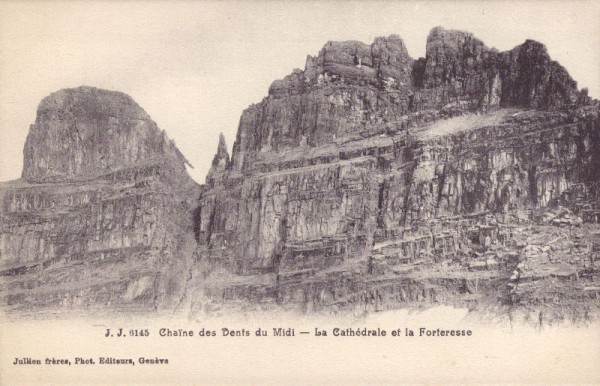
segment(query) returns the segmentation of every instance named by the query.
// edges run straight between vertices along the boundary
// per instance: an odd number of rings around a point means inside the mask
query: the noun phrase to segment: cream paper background
[[[305,56],[316,54],[327,40],[353,40],[369,42],[376,36],[397,33],[404,39],[412,57],[423,56],[427,32],[436,25],[471,31],[488,45],[505,51],[531,37],[547,45],[551,57],[564,65],[581,87],[589,87],[591,96],[600,97],[600,3],[595,1],[445,2],[326,2],[322,1],[245,3],[239,2],[1,2],[0,12],[0,181],[18,178],[22,165],[22,150],[29,125],[34,121],[37,102],[53,90],[85,84],[122,91],[131,95],[175,141],[196,167],[191,176],[201,183],[216,147],[219,132],[224,132],[231,148],[241,110],[265,96],[270,82],[304,66]],[[304,317],[296,315],[269,315],[245,320],[234,316],[216,319],[155,316],[123,317],[63,315],[53,320],[11,321],[2,316],[0,323],[0,384],[377,384],[426,383],[600,383],[600,325],[545,327],[540,330],[529,327],[484,325],[466,318],[463,310],[441,307],[422,312],[395,311],[372,315],[366,318]],[[357,337],[313,337],[314,327],[381,327],[386,328],[472,328],[474,336],[461,338]],[[72,360],[76,357],[165,357],[171,364],[164,366],[12,366],[15,357],[64,357]],[[156,331],[161,327],[192,329],[249,328],[293,327],[296,338],[217,337],[159,338]],[[104,338],[105,328],[150,328],[151,338]],[[312,331],[310,336],[298,335],[299,330]]]
[[[552,383],[579,383],[596,384],[600,381],[599,324],[582,327],[545,327],[541,331],[526,327],[495,327],[462,320],[465,312],[447,307],[442,307],[418,313],[403,311],[389,312],[362,320],[347,318],[309,318],[285,316],[254,317],[247,320],[236,318],[189,320],[183,318],[75,318],[59,321],[25,321],[1,324],[0,384],[37,384],[202,384],[272,384],[276,385],[293,384],[324,385],[425,383],[429,384]],[[85,366],[12,365],[15,358],[24,356],[38,359],[88,357],[109,356],[120,358],[169,358],[169,365],[107,365]],[[472,329],[472,337],[391,337],[390,330],[406,327],[416,330],[420,327]],[[387,337],[314,337],[314,328],[330,330],[334,327],[362,327],[388,329]],[[217,330],[217,337],[158,337],[158,328],[198,330],[203,328]],[[103,338],[107,328],[149,328],[151,336],[147,338],[137,337]],[[295,327],[295,337],[264,337],[254,337],[254,331],[260,327],[270,330],[275,327]],[[231,329],[250,329],[250,337],[223,337],[219,330],[224,327]],[[299,335],[300,330],[311,331],[311,335]]]

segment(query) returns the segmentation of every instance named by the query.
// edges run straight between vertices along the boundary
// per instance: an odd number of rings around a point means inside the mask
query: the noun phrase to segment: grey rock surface
[[[43,99],[26,143],[23,179],[0,185],[0,281],[3,307],[10,312],[35,315],[43,309],[58,314],[73,310],[180,310],[190,315],[279,310],[353,315],[403,307],[417,308],[443,304],[462,307],[511,322],[552,323],[565,320],[586,321],[599,316],[600,222],[600,105],[580,90],[564,68],[550,59],[544,45],[530,40],[508,52],[497,52],[469,33],[436,27],[427,39],[426,58],[411,59],[400,36],[377,38],[371,45],[353,41],[327,43],[316,56],[307,58],[305,68],[272,83],[267,97],[243,112],[230,158],[222,135],[205,184],[198,187],[185,173],[185,158],[140,107],[124,94],[90,88],[62,90]]]
[[[192,219],[194,200],[200,189],[185,172],[185,160],[174,145],[141,108],[129,97],[122,93],[87,87],[64,89],[50,95],[40,103],[35,124],[31,126],[25,147],[23,179],[0,184],[0,279],[2,303],[7,311],[32,316],[52,313],[59,315],[67,310],[100,310],[151,311],[174,308],[185,289],[185,276],[193,261],[192,254],[195,247]]]

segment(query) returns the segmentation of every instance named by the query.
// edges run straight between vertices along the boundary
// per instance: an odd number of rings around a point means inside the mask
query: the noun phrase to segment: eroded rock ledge
[[[316,57],[307,57],[305,68],[271,84],[267,98],[243,112],[230,158],[222,135],[205,185],[197,186],[185,172],[185,158],[142,109],[124,94],[86,87],[58,91],[42,101],[26,142],[23,179],[1,184],[0,277],[3,309],[15,314],[38,315],[43,311],[58,314],[76,310],[156,311],[218,314],[259,309],[354,314],[404,307],[426,307],[439,304],[462,306],[485,315],[540,324],[564,320],[585,321],[598,317],[600,253],[600,105],[577,86],[564,68],[550,59],[544,45],[530,40],[505,53],[489,48],[470,33],[434,28],[429,35],[425,58],[411,59],[400,36],[379,37],[370,45],[352,41],[327,43]]]
[[[438,29],[431,30],[424,58],[412,60],[399,36],[376,39],[371,45],[353,41],[327,43],[316,57],[308,57],[305,68],[271,84],[267,98],[243,112],[229,167],[219,173],[220,183],[205,186],[196,214],[195,231],[199,245],[193,296],[223,313],[240,308],[288,308],[314,312],[357,314],[394,308],[449,304],[492,312],[496,316],[540,322],[597,317],[598,291],[600,126],[598,101],[591,101],[562,66],[550,59],[543,44],[529,40],[509,51],[497,52],[467,32]]]
[[[50,314],[61,316],[77,310],[88,312],[127,311],[147,312],[174,308],[183,295],[194,249],[192,215],[198,188],[184,170],[186,161],[174,144],[130,97],[122,93],[89,87],[61,90],[43,99],[38,108],[36,123],[32,125],[25,145],[23,179],[0,184],[0,280],[3,310],[16,314],[38,317]]]

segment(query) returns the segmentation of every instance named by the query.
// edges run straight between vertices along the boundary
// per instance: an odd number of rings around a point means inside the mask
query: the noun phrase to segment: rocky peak
[[[427,40],[426,55],[423,73],[422,84],[426,88],[446,87],[449,94],[459,99],[467,99],[476,100],[479,107],[499,105],[506,107],[516,106],[548,110],[564,109],[576,107],[581,99],[576,84],[564,68],[550,58],[545,45],[533,40],[528,40],[509,51],[503,52],[488,48],[485,44],[470,33],[436,27],[431,31]]]
[[[440,26],[432,29],[428,37],[426,49],[425,82],[425,87],[433,87],[451,84],[457,80],[461,80],[473,76],[484,76],[483,72],[490,67],[490,56],[493,56],[492,51],[485,46],[485,44],[468,32],[453,30],[446,30]]]
[[[377,38],[371,45],[353,41],[327,43],[316,57],[308,57],[305,68],[273,83],[267,98],[243,111],[229,168],[221,175],[226,159],[217,155],[194,217],[198,261],[202,261],[195,298],[215,299],[216,306],[259,303],[261,308],[277,304],[309,311],[360,313],[419,304],[465,304],[469,307],[489,307],[504,311],[511,321],[518,312],[545,318],[568,303],[582,309],[572,312],[576,318],[591,308],[581,300],[589,287],[597,288],[597,269],[592,270],[592,239],[598,239],[600,212],[599,187],[600,111],[583,90],[579,95],[575,84],[561,65],[551,60],[544,46],[531,40],[505,53],[489,48],[471,33],[434,28],[427,41],[426,58],[411,60],[400,37]],[[535,308],[560,293],[561,303]],[[571,237],[586,248],[575,252]],[[233,278],[230,284],[224,284],[225,271]],[[211,278],[214,266],[224,270]]]
[[[133,119],[146,120],[150,119],[147,113],[129,96],[121,92],[116,91],[112,91],[86,86],[69,89],[62,89],[54,92],[42,99],[38,106],[36,123],[41,121],[74,119],[105,120],[111,117],[128,117]]]
[[[445,45],[453,49],[457,50],[466,45],[473,44],[478,46],[480,45],[485,47],[485,45],[471,33],[466,31],[447,29],[440,26],[436,26],[430,30],[427,40],[427,45],[433,47],[437,45]]]
[[[297,95],[303,93],[305,90],[305,81],[304,72],[298,69],[294,69],[292,73],[284,78],[279,80],[275,80],[271,85],[269,89],[269,96],[276,98],[280,98],[288,96]]]
[[[531,107],[541,109],[563,109],[576,105],[580,98],[576,83],[564,68],[558,62],[551,60],[545,45],[536,41],[528,39],[521,45],[500,54],[500,74],[503,79],[502,105],[509,106]]]
[[[11,311],[30,313],[33,309],[94,309],[102,313],[112,310],[154,311],[164,308],[170,309],[181,299],[187,265],[191,264],[193,245],[193,211],[199,188],[186,172],[184,165],[185,159],[176,147],[132,98],[122,93],[89,87],[58,90],[42,100],[38,107],[36,123],[31,125],[24,151],[23,179],[0,184],[0,309],[8,305]]]
[[[212,163],[211,167],[206,178],[207,184],[212,185],[218,180],[227,169],[230,163],[230,159],[226,144],[224,135],[220,132],[219,138],[219,142],[217,152],[214,157]]]
[[[379,37],[370,45],[356,41],[328,42],[320,51],[316,57],[308,56],[304,73],[305,77],[304,81],[308,85],[320,85],[332,83],[380,86],[397,86],[409,84],[411,64],[413,60],[408,54],[405,44],[398,35],[391,35],[387,37]]]
[[[329,41],[316,56],[308,56],[304,70],[296,69],[289,75],[272,83],[268,97],[258,104],[251,106],[242,114],[232,156],[232,171],[242,171],[256,167],[258,159],[264,159],[270,152],[303,147],[317,147],[357,135],[367,137],[403,130],[421,120],[424,114],[433,120],[466,113],[487,111],[503,107],[521,107],[542,110],[566,110],[590,103],[588,98],[577,90],[577,85],[562,66],[550,59],[545,47],[540,43],[530,40],[510,51],[502,52],[488,47],[471,33],[437,27],[432,29],[427,40],[425,58],[411,59],[400,36],[377,37],[371,45],[355,41]]]
[[[522,45],[516,47],[515,49],[523,50],[524,52],[528,52],[530,55],[543,57],[541,58],[545,59],[549,59],[549,58],[546,46],[542,43],[531,39],[526,39]]]
[[[181,169],[186,161],[174,144],[139,105],[130,97],[124,93],[99,89],[92,87],[80,87],[57,91],[44,98],[39,105],[35,124],[31,125],[24,149],[24,161],[23,178],[32,181],[85,178],[109,172],[123,167],[156,159],[168,158]]]
[[[377,37],[371,47],[374,67],[378,70],[378,77],[384,85],[393,88],[411,86],[411,72],[413,60],[410,56],[402,39],[397,35],[391,35],[388,37]]]
[[[213,160],[213,166],[217,164],[222,164],[222,161],[225,161],[226,164],[229,160],[229,156],[225,140],[223,133],[220,133],[219,138],[219,142],[217,152]]]

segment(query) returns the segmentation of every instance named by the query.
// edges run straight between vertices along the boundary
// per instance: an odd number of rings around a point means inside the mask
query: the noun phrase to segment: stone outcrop
[[[35,314],[67,309],[152,310],[173,307],[184,292],[186,277],[195,243],[192,236],[193,197],[200,192],[185,170],[185,160],[174,145],[139,106],[125,94],[88,87],[58,91],[45,98],[39,105],[36,123],[32,125],[25,145],[23,179],[0,184],[0,283],[2,287],[2,302],[8,311]]]
[[[304,71],[298,69],[282,80],[273,82],[269,90],[269,96],[259,104],[251,106],[242,115],[232,157],[233,169],[238,170],[255,166],[255,153],[274,151],[305,146],[313,147],[335,142],[336,138],[349,135],[369,136],[398,131],[421,122],[471,111],[480,111],[501,106],[557,110],[577,107],[582,100],[576,84],[558,63],[551,61],[543,45],[529,40],[507,53],[490,49],[469,33],[458,31],[448,31],[438,27],[433,29],[427,41],[426,57],[415,61],[409,56],[401,39],[393,35],[387,38],[378,38],[371,46],[353,41],[327,43],[316,57],[308,57]]]
[[[504,106],[517,106],[547,109],[560,109],[575,105],[580,97],[576,83],[570,76],[566,70],[556,62],[551,60],[544,45],[528,39],[525,43],[501,55],[500,76],[503,81],[502,92],[503,97],[502,102]]]
[[[213,186],[221,181],[223,174],[228,168],[230,163],[230,159],[229,155],[223,134],[221,133],[219,137],[219,142],[217,152],[213,158],[212,164],[206,178],[206,182],[209,186]]]
[[[35,124],[31,125],[24,149],[24,164],[22,177],[31,182],[37,182],[92,177],[113,171],[125,165],[163,158],[171,158],[178,161],[187,162],[171,140],[131,98],[123,93],[108,91],[90,87],[81,87],[76,89],[60,90],[43,99],[39,105]]]
[[[454,98],[477,101],[480,107],[501,105],[505,107],[515,106],[548,110],[562,109],[576,106],[580,95],[576,83],[562,66],[551,60],[544,45],[533,40],[529,40],[509,51],[503,52],[487,48],[485,44],[467,32],[447,30],[437,27],[432,30],[428,38],[423,76],[423,84],[425,88],[437,90],[436,94],[445,96],[439,101],[443,104]]]
[[[193,314],[272,309],[353,314],[397,308],[447,304],[538,323],[596,318],[599,314],[600,226],[600,104],[580,90],[564,68],[550,59],[544,45],[530,40],[506,53],[488,47],[470,33],[433,28],[428,38],[425,58],[411,59],[401,38],[394,35],[366,44],[354,41],[327,43],[316,56],[307,58],[305,67],[270,85],[268,96],[243,112],[230,159],[223,135],[204,185],[197,187],[185,173],[185,158],[129,96],[90,88],[60,91],[43,100],[26,144],[23,179],[1,185],[0,271],[3,301],[7,309],[21,312],[39,307],[188,310]]]
[[[325,312],[360,312],[443,302],[473,308],[493,303],[505,316],[529,318],[515,305],[528,303],[526,309],[537,311],[554,303],[530,299],[518,290],[521,279],[510,279],[517,265],[528,259],[524,247],[547,225],[542,219],[548,208],[567,207],[573,212],[572,223],[590,248],[558,264],[565,249],[554,249],[540,265],[538,280],[542,287],[579,278],[565,297],[570,298],[573,318],[583,317],[581,310],[589,307],[584,288],[597,288],[598,244],[591,240],[600,233],[598,226],[578,219],[593,218],[599,207],[600,107],[581,92],[563,67],[550,59],[543,44],[531,41],[504,53],[490,48],[469,33],[438,28],[431,30],[424,59],[412,60],[399,36],[377,39],[370,45],[352,41],[327,43],[316,57],[308,57],[305,68],[271,84],[267,98],[243,112],[229,168],[221,175],[221,183],[207,186],[201,195],[194,228],[199,245],[194,296],[220,308],[240,301],[265,307],[284,307]],[[570,239],[559,221],[553,235],[559,240]]]

